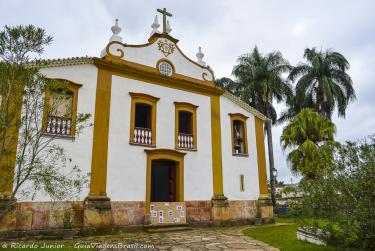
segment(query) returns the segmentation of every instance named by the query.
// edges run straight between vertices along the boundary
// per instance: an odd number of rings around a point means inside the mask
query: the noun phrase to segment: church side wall
[[[257,153],[255,133],[255,119],[253,115],[221,95],[220,104],[221,102],[221,126],[222,154],[223,176],[224,195],[230,200],[256,200],[259,196]],[[248,156],[232,156],[232,138],[231,125],[229,113],[240,113],[248,117],[247,121],[248,154]],[[240,175],[244,175],[244,191],[240,192]]]
[[[92,65],[78,65],[74,66],[58,67],[40,69],[41,73],[50,78],[57,78],[69,80],[82,85],[78,92],[77,113],[88,113],[92,116],[90,119],[88,124],[93,123],[93,119],[95,111],[95,99],[97,79],[97,68]],[[82,171],[82,173],[87,173],[91,172],[91,159],[92,153],[93,131],[93,127],[86,127],[80,134],[76,135],[75,140],[67,139],[54,139],[53,144],[61,145],[64,149],[68,157],[72,159],[72,162],[67,164],[70,168],[77,164]],[[39,192],[33,201],[50,201],[50,197],[40,193]],[[76,200],[83,200],[89,193],[88,187],[84,187]],[[18,201],[22,201],[21,197]],[[29,200],[31,198],[25,198]]]
[[[156,129],[156,148],[163,148],[174,149],[175,145],[175,111],[174,102],[188,102],[198,106],[197,113],[197,137],[198,149],[195,153],[187,151],[184,162],[184,201],[210,200],[213,194],[212,187],[212,164],[211,141],[210,102],[210,98],[205,96],[130,79],[116,76],[113,76],[112,82],[108,158],[107,181],[107,195],[114,201],[145,201],[146,197],[146,163],[147,157],[144,151],[147,147],[129,145],[131,97],[128,92],[135,92],[148,94],[161,99],[157,102]]]

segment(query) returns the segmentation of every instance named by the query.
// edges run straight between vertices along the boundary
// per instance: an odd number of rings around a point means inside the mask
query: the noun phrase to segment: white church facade
[[[264,137],[264,123],[268,118],[232,95],[215,86],[213,70],[205,64],[200,47],[197,55],[198,61],[190,59],[178,48],[178,40],[171,36],[169,23],[164,21],[163,31],[159,32],[157,20],[154,21],[152,33],[147,43],[139,45],[126,44],[121,37],[119,23],[112,27],[113,34],[100,57],[89,57],[49,60],[41,72],[49,78],[66,80],[70,83],[72,104],[69,118],[49,117],[45,133],[60,136],[55,140],[63,146],[72,159],[83,171],[91,173],[89,185],[80,196],[82,217],[74,225],[89,228],[142,226],[151,224],[182,223],[207,225],[224,222],[237,222],[248,223],[254,220],[258,201],[261,205],[263,219],[268,220],[272,218],[272,210],[268,198]],[[91,113],[93,126],[77,135],[72,125],[78,113]],[[35,211],[47,211],[50,216],[53,210],[48,205],[50,199],[40,195],[27,207],[34,218]],[[46,219],[39,229],[51,227],[51,219]]]

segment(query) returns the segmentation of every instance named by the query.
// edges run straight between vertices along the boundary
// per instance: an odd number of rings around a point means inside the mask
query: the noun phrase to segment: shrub
[[[327,237],[329,242],[342,246],[351,246],[373,250],[375,249],[375,134],[362,141],[350,142],[337,147],[334,151],[334,159],[333,163],[326,163],[331,166],[330,171],[319,177],[313,180],[306,179],[301,182],[304,192],[303,203],[303,215],[310,217],[322,217],[327,219],[329,223],[323,228],[330,233]]]

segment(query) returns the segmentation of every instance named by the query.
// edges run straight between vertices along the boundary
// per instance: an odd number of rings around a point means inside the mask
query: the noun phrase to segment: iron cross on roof
[[[158,12],[163,14],[163,33],[167,33],[166,30],[166,25],[167,19],[166,21],[167,16],[172,17],[172,14],[168,12],[167,12],[166,8],[161,9],[163,10],[159,9],[157,9]]]

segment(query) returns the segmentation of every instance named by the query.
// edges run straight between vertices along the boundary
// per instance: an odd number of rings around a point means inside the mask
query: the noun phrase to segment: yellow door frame
[[[146,200],[145,207],[146,215],[150,214],[151,187],[151,176],[152,160],[168,160],[176,162],[176,201],[180,202],[184,202],[184,159],[185,153],[170,149],[145,149],[147,156],[146,180],[146,197],[145,202]]]

